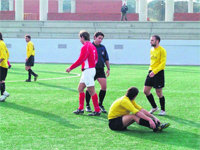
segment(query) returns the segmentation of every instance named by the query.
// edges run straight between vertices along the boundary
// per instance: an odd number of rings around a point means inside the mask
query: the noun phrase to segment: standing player
[[[160,131],[165,128],[166,128],[170,125],[169,123],[161,124],[160,125],[160,121],[154,116],[144,109],[139,105],[135,102],[135,100],[139,92],[137,88],[136,87],[132,87],[128,89],[126,95],[114,101],[110,108],[108,115],[109,122],[109,126],[111,130],[124,130],[133,123],[135,122],[139,124],[140,125],[153,129],[154,132],[159,131]]]
[[[99,93],[99,106],[101,110],[101,112],[106,113],[107,113],[103,105],[103,101],[106,94],[106,90],[107,86],[106,81],[106,75],[109,76],[110,72],[110,68],[109,59],[105,46],[101,44],[102,41],[104,37],[104,34],[101,32],[96,32],[94,35],[94,40],[93,44],[96,48],[98,53],[98,61],[95,68],[96,68],[96,74],[94,78],[96,80],[97,78],[97,80],[101,86],[101,89]],[[90,103],[90,95],[88,91],[86,91],[86,110],[87,112],[91,112]],[[105,63],[107,68],[106,74],[105,76],[104,67],[104,63]]]
[[[8,51],[5,43],[4,43],[2,34],[0,31],[0,85],[1,93],[0,102],[4,102],[6,98],[10,95],[6,90],[5,92],[6,87],[5,85],[5,81],[7,74],[8,68],[8,64],[7,62],[8,58],[7,51]]]
[[[25,39],[27,43],[27,49],[26,47],[27,51],[27,56],[25,66],[26,71],[28,71],[28,79],[24,81],[29,82],[31,82],[31,75],[35,76],[34,77],[34,81],[36,81],[38,77],[38,75],[33,72],[31,68],[33,65],[34,67],[34,62],[35,50],[33,42],[31,41],[31,37],[30,35],[26,35],[25,38]]]
[[[84,90],[86,87],[92,98],[93,103],[95,111],[93,113],[87,114],[90,116],[99,116],[100,114],[100,110],[98,102],[98,97],[95,91],[95,89],[94,84],[95,86],[94,77],[96,72],[95,70],[95,66],[98,60],[98,56],[97,51],[95,47],[90,41],[90,36],[88,32],[86,31],[80,31],[79,35],[80,37],[80,41],[83,45],[83,47],[81,49],[80,55],[77,61],[69,67],[69,68],[65,71],[69,73],[72,70],[81,65],[82,65],[82,74],[79,85],[78,89],[79,93],[79,108],[75,111],[72,113],[79,114],[83,114],[84,112],[84,103],[85,95]]]
[[[161,108],[159,115],[163,116],[166,115],[165,108],[165,97],[163,96],[162,89],[164,86],[164,71],[166,63],[166,56],[167,58],[166,50],[162,47],[159,45],[160,41],[160,37],[157,35],[155,35],[151,37],[151,41],[150,42],[152,47],[150,52],[151,58],[149,70],[149,72],[146,78],[144,89],[144,93],[149,101],[152,107],[151,111],[150,112],[152,115],[156,110],[157,112],[158,108],[156,104],[153,96],[150,91],[151,91],[152,87],[154,87],[156,91],[157,96],[159,97]]]

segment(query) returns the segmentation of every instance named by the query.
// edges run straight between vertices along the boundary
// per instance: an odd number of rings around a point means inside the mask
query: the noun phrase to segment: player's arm
[[[0,62],[2,62],[5,58],[5,53],[3,49],[3,48],[0,47]]]
[[[66,71],[69,72],[75,68],[79,66],[85,61],[87,57],[87,52],[86,54],[87,50],[87,49],[82,48],[81,51],[80,55],[76,62],[69,67]]]
[[[142,112],[147,116],[155,120],[156,124],[158,122],[160,122],[158,118],[157,118],[153,115],[149,113],[149,112],[144,109],[139,110]]]
[[[34,49],[33,45],[30,43],[28,43],[27,48],[27,59],[30,57]]]
[[[110,67],[109,60],[108,60],[105,62],[107,69],[106,73],[107,77],[110,75]]]
[[[163,70],[164,66],[165,68],[166,62],[167,54],[165,50],[163,48],[161,51],[161,60],[159,66],[152,70],[153,73],[156,74],[160,71]]]

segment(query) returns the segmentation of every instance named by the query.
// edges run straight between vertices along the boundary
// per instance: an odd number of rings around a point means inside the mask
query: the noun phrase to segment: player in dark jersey
[[[98,53],[98,61],[95,68],[96,68],[96,74],[94,78],[94,79],[98,81],[101,87],[101,89],[99,93],[99,106],[101,110],[101,112],[106,113],[108,112],[104,109],[103,103],[106,93],[107,85],[106,76],[108,77],[110,73],[110,69],[109,58],[108,54],[104,45],[101,44],[102,41],[104,37],[104,34],[101,32],[96,32],[94,35],[94,40],[93,44],[96,48]],[[86,110],[87,112],[91,112],[90,103],[90,95],[88,91],[86,91]],[[107,70],[105,74],[104,67],[106,63]]]

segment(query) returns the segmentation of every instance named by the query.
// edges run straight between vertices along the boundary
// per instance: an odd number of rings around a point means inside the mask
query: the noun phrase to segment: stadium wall
[[[43,63],[72,63],[78,58],[82,44],[80,43],[79,39],[33,39],[36,51],[36,62]],[[110,63],[115,64],[149,64],[150,60],[149,58],[150,48],[150,40],[121,39],[104,39],[103,43],[106,47],[109,54],[110,59]],[[200,65],[200,40],[162,40],[160,45],[161,45],[166,49],[167,53],[167,65]],[[5,38],[4,40],[10,52],[10,62],[24,62],[26,57],[26,43],[24,39],[20,38]]]

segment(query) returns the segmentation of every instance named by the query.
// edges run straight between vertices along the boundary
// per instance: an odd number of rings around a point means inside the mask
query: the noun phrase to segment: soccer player
[[[7,62],[8,56],[7,54],[8,50],[5,43],[4,43],[2,34],[0,31],[0,85],[1,93],[0,102],[4,102],[6,98],[10,95],[6,90],[5,92],[6,87],[5,85],[5,81],[7,74],[8,68],[8,64]]]
[[[25,35],[25,39],[27,43],[27,49],[26,47],[27,51],[27,56],[25,66],[25,70],[28,71],[28,79],[24,81],[29,82],[31,82],[31,75],[35,76],[34,77],[34,81],[36,81],[38,77],[38,75],[32,71],[31,67],[34,66],[34,62],[35,50],[33,42],[31,40],[31,36],[29,35]]]
[[[94,40],[93,44],[96,48],[98,53],[98,61],[95,68],[96,68],[96,74],[94,78],[94,79],[98,81],[101,87],[101,89],[99,93],[99,106],[101,110],[101,112],[106,113],[107,113],[103,105],[103,101],[106,94],[107,83],[106,80],[106,76],[108,77],[110,73],[110,67],[108,54],[104,45],[101,44],[102,41],[104,37],[104,34],[101,32],[96,32],[94,35]],[[88,91],[86,89],[86,111],[88,112],[92,112],[90,106],[90,95]],[[106,74],[105,76],[104,65],[105,63],[107,68]]]
[[[135,87],[130,87],[127,91],[126,95],[114,101],[110,108],[108,115],[109,122],[109,126],[111,130],[126,130],[128,126],[135,122],[139,124],[140,125],[153,129],[154,132],[159,131],[160,131],[165,128],[166,128],[170,125],[169,123],[161,124],[160,123],[159,119],[158,119],[154,116],[144,109],[139,105],[135,102],[135,100],[139,92],[137,88]]]
[[[146,78],[144,89],[144,93],[146,96],[152,107],[152,108],[150,111],[151,115],[152,114],[159,109],[158,108],[156,104],[153,96],[150,91],[151,91],[152,87],[154,87],[156,91],[157,96],[159,97],[161,108],[159,115],[163,116],[166,115],[165,108],[165,98],[163,95],[162,88],[163,88],[165,83],[164,78],[164,71],[166,63],[166,58],[167,56],[166,51],[163,47],[159,45],[161,39],[160,38],[158,35],[155,35],[151,37],[151,41],[150,42],[152,47],[150,51],[150,65],[148,74]]]
[[[77,61],[69,67],[69,68],[65,71],[69,73],[72,70],[81,65],[82,65],[82,74],[79,85],[78,89],[79,93],[79,108],[75,111],[72,113],[79,114],[83,114],[84,112],[84,105],[85,95],[84,90],[86,87],[92,98],[93,103],[95,111],[87,115],[92,116],[99,116],[100,114],[100,110],[98,102],[98,97],[95,91],[95,89],[94,84],[95,86],[94,77],[96,72],[95,67],[96,64],[98,60],[98,56],[97,51],[95,47],[90,41],[90,36],[88,32],[86,31],[80,31],[79,35],[80,39],[80,41],[83,45],[81,49],[80,55]]]

